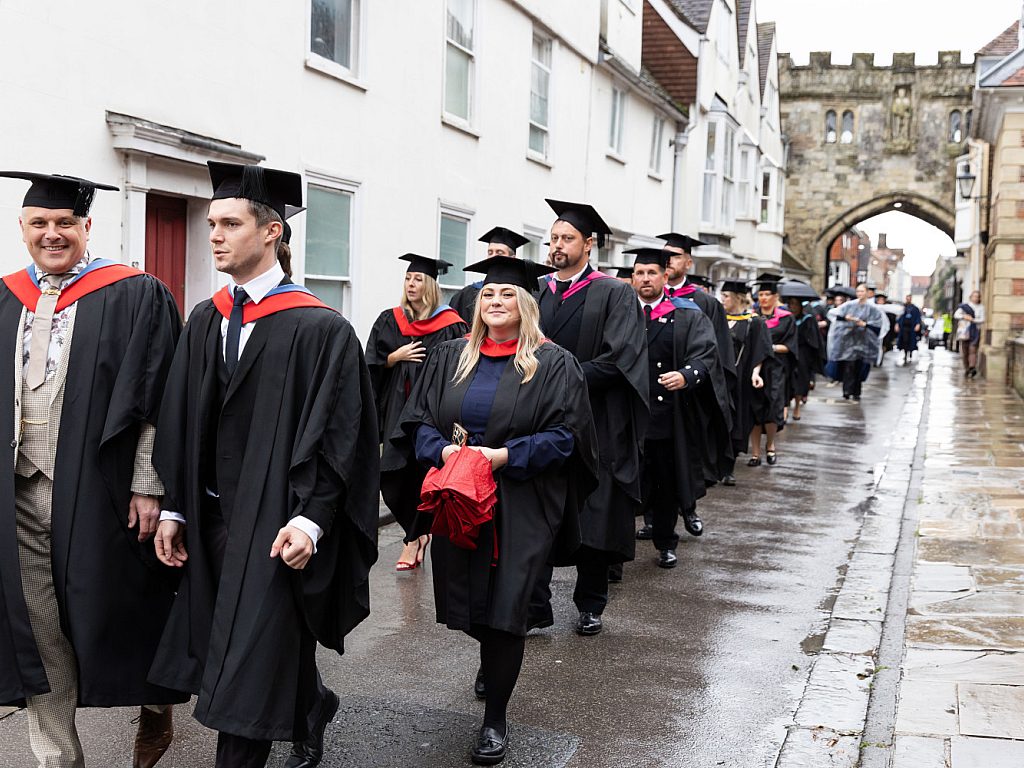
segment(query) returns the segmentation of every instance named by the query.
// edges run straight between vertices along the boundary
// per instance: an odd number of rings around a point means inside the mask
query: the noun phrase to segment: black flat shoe
[[[508,743],[508,727],[503,736],[496,729],[485,726],[480,729],[476,745],[471,752],[471,761],[477,765],[493,765],[501,763],[505,759]]]
[[[476,698],[480,700],[486,700],[486,688],[483,677],[482,667],[478,668],[478,669],[474,684],[474,693]]]
[[[760,456],[753,456],[747,460],[747,466],[753,467],[760,466],[762,462]]]
[[[644,524],[644,526],[637,530],[636,535],[636,540],[651,540],[653,535],[653,530],[652,526]]]
[[[321,763],[323,756],[324,733],[328,724],[332,721],[338,710],[340,703],[338,696],[332,691],[328,689],[327,696],[321,706],[321,713],[315,727],[306,740],[299,742],[293,742],[293,748],[283,768],[313,768]]]
[[[678,559],[674,551],[670,549],[660,550],[657,562],[658,567],[668,569],[676,567]]]
[[[721,481],[723,486],[732,487],[736,485],[736,479],[734,475],[730,473],[724,476]]]
[[[693,536],[698,537],[702,535],[703,529],[703,523],[696,511],[684,512],[682,516],[685,529]]]
[[[775,465],[777,462],[777,456],[775,451],[766,451],[766,460],[768,465]]]
[[[576,633],[582,636],[591,636],[599,634],[603,628],[601,616],[590,612],[581,612],[575,628]]]

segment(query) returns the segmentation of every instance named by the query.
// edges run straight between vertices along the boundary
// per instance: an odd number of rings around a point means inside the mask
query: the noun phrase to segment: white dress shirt
[[[228,287],[233,297],[236,287],[240,287],[246,292],[249,301],[258,304],[265,299],[270,291],[279,285],[286,275],[279,264],[276,261],[271,269],[240,286],[235,283],[233,279],[229,281]],[[296,528],[304,533],[312,540],[315,554],[317,544],[323,533],[322,528],[310,519],[300,515],[291,519],[288,525]],[[239,341],[239,360],[242,355],[247,341],[251,334],[256,321],[252,321],[241,326]],[[186,519],[178,512],[166,510],[161,512],[160,520],[172,520],[184,524]],[[221,320],[222,354],[224,354],[226,343],[226,337],[229,319],[225,318]]]

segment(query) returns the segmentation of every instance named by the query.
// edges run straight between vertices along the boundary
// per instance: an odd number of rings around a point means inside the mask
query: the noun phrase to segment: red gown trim
[[[85,296],[126,278],[137,276],[145,273],[131,267],[119,263],[95,268],[84,274],[61,292],[55,311],[62,311]],[[27,309],[34,312],[42,292],[34,282],[25,268],[15,273],[3,277],[3,282]]]
[[[261,302],[249,302],[243,306],[243,324],[247,324],[276,313],[282,311],[298,308],[322,308],[334,310],[310,293],[298,290],[294,290],[266,296]],[[226,285],[213,295],[212,300],[215,306],[222,316],[229,319],[233,304],[233,296]]]
[[[457,312],[450,308],[445,308],[431,318],[410,322],[401,307],[394,307],[392,311],[400,332],[403,336],[414,337],[419,337],[428,335],[455,324],[464,322]]]

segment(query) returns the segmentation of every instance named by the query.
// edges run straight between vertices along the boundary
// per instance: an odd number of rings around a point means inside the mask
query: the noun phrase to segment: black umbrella
[[[785,280],[779,283],[778,292],[781,298],[814,299],[820,298],[818,292],[810,285],[802,281],[796,280]]]
[[[831,293],[834,295],[841,295],[851,299],[856,298],[856,291],[854,288],[846,286],[833,286],[827,289],[827,293]]]

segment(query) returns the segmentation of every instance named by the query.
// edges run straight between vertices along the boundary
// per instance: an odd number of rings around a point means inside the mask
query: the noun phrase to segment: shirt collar
[[[651,302],[647,302],[643,300],[638,298],[642,306],[645,307],[649,306],[653,309],[657,307],[661,302],[665,300],[665,296],[660,296],[655,300]]]
[[[583,267],[576,274],[569,278],[570,287],[576,283],[584,274],[590,266],[589,262],[585,261]],[[566,282],[563,280],[558,280],[558,282]]]
[[[675,292],[683,287],[687,284],[687,280],[684,276],[684,279],[679,283],[675,285],[667,285],[667,290]]]
[[[267,271],[240,286],[232,279],[229,280],[229,289],[233,296],[236,286],[243,288],[251,301],[257,304],[263,300],[271,290],[279,285],[285,276],[284,272],[279,263],[275,262],[273,266]]]
[[[67,282],[71,279],[79,274],[88,266],[92,259],[91,254],[87,251],[85,255],[73,266],[66,273],[62,273],[63,278],[62,284]],[[38,265],[34,265],[34,271],[37,281],[41,282],[45,275],[49,274],[42,270]]]

